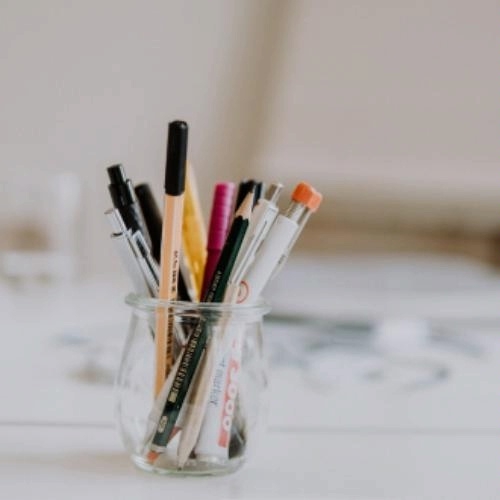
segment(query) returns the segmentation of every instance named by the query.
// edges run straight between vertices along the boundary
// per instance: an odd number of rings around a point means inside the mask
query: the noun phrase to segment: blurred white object
[[[386,318],[375,325],[375,331],[376,335],[374,345],[383,351],[393,354],[395,353],[402,354],[412,354],[424,348],[427,340],[428,342],[431,332],[427,321],[416,318]]]
[[[0,230],[4,238],[0,246],[0,273],[8,279],[26,281],[34,279],[61,280],[71,280],[76,276],[78,268],[77,248],[80,231],[81,187],[78,177],[71,173],[62,173],[50,177],[14,179],[10,179],[1,185],[3,208],[0,218]]]
[[[425,320],[470,322],[483,321],[500,321],[500,279],[492,268],[471,259],[437,255],[398,255],[375,256],[292,257],[282,272],[263,294],[271,303],[274,313],[297,315],[346,321],[366,321],[377,322],[390,318],[420,318]],[[290,287],[296,288],[300,283],[300,293],[290,294]]]

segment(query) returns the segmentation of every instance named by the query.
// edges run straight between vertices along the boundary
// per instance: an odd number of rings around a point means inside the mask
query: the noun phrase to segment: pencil
[[[182,357],[164,408],[160,422],[152,442],[152,451],[162,452],[168,442],[181,408],[207,342],[207,327],[202,317],[191,333],[183,350]],[[253,191],[247,196],[236,214],[228,237],[223,249],[210,287],[205,298],[206,302],[222,302],[228,279],[235,261],[248,226],[253,202]],[[197,437],[202,420],[204,409],[197,402],[205,395],[200,391],[193,391],[197,393],[193,398],[193,411],[189,414],[181,436],[183,453],[193,444]],[[212,375],[208,369],[204,369],[204,376],[201,380]],[[203,364],[200,368],[204,366],[213,367],[213,363]],[[203,387],[204,382],[200,382]]]
[[[189,410],[181,434],[178,450],[178,466],[182,468],[185,464],[196,443],[201,427],[212,384],[216,362],[217,346],[217,339],[213,334],[208,342],[203,360],[196,376],[198,383],[193,389],[189,402]],[[237,212],[222,252],[210,287],[205,298],[205,302],[222,302],[224,297],[229,278],[235,263],[248,227],[253,205],[254,193],[252,189],[247,195]]]
[[[253,206],[254,208],[260,198],[261,198],[263,189],[263,183],[257,181],[253,179],[243,179],[239,184],[234,206],[234,211],[236,212],[245,198],[248,193],[253,190],[254,196]]]
[[[254,197],[253,189],[248,192],[236,213],[213,275],[211,283],[206,292],[204,299],[205,302],[223,302],[224,294],[230,276],[237,258],[245,235],[249,225],[249,220],[252,212]]]
[[[203,277],[207,253],[206,249],[207,239],[196,182],[195,174],[192,167],[188,162],[186,173],[185,204],[183,218],[183,248],[186,262],[192,276],[192,280],[196,294],[196,300],[200,300]]]
[[[185,176],[188,130],[187,124],[182,121],[174,121],[169,124],[165,179],[164,215],[162,229],[159,298],[165,300],[175,300],[177,296],[177,290],[182,233],[183,204],[184,200]],[[161,306],[157,312],[157,325],[155,339],[156,361],[155,384],[155,396],[160,392],[166,378],[173,364],[173,317]]]

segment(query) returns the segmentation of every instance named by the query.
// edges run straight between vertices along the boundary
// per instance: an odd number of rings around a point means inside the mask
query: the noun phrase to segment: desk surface
[[[289,498],[464,498],[497,498],[500,490],[500,404],[498,386],[500,371],[500,336],[491,331],[470,338],[478,348],[469,352],[423,344],[406,351],[384,352],[382,356],[367,355],[332,346],[301,363],[293,362],[293,351],[272,366],[270,429],[253,459],[235,475],[216,478],[179,478],[159,477],[136,470],[128,460],[113,426],[112,369],[116,365],[127,326],[127,307],[118,298],[121,294],[115,287],[94,281],[77,287],[13,292],[0,290],[2,305],[0,363],[3,403],[0,407],[0,498],[42,498],[147,498],[165,493],[176,498],[231,498],[254,499]],[[295,335],[293,328],[268,322],[266,335],[272,351],[280,350],[287,335]],[[446,377],[428,382],[442,366]],[[295,405],[298,392],[307,399],[307,404]]]

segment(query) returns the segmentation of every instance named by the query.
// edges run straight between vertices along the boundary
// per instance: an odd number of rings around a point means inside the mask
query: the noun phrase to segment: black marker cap
[[[169,124],[167,150],[165,177],[165,183],[164,185],[166,194],[175,196],[180,195],[184,192],[185,188],[186,159],[187,155],[188,127],[187,123],[183,121],[174,121]]]

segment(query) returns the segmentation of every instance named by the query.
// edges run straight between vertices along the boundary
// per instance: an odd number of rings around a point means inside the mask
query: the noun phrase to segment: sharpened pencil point
[[[240,206],[238,208],[235,214],[235,218],[240,216],[245,219],[249,219],[252,213],[254,196],[254,189],[248,192]]]

